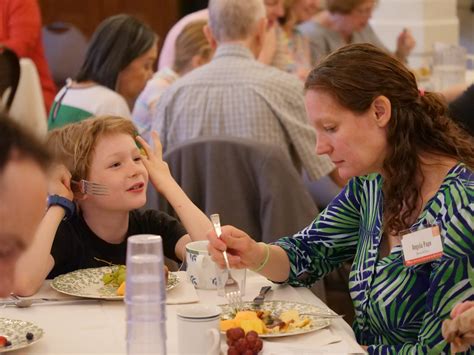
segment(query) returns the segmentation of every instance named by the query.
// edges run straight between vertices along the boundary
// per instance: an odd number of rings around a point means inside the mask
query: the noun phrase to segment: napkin
[[[167,291],[166,296],[167,296],[166,300],[166,304],[172,305],[175,304],[181,304],[194,303],[199,302],[199,298],[193,284],[189,281],[187,277],[186,272],[180,271],[177,274],[179,278],[179,284],[171,290]]]
[[[296,354],[300,355],[305,354],[310,354],[325,353],[329,352],[327,348],[326,349],[322,348],[318,350],[318,347],[323,347],[329,344],[340,342],[342,338],[336,335],[329,329],[322,329],[317,331],[306,334],[275,338],[268,338],[264,339],[263,353],[264,355],[277,354]]]

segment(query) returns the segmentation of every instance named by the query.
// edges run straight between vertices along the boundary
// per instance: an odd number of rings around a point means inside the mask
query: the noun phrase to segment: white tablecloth
[[[44,337],[37,343],[27,348],[11,352],[11,354],[86,354],[90,353],[103,354],[126,354],[125,333],[125,308],[123,302],[117,301],[98,301],[85,303],[34,305],[28,308],[5,307],[0,309],[0,317],[25,320],[35,323],[45,331]],[[270,344],[265,343],[263,355],[270,354],[282,354],[355,353],[364,353],[355,340],[351,327],[341,319],[335,319],[328,329],[306,334],[297,338],[293,337],[286,337]],[[305,288],[293,288],[289,286],[273,285],[274,291],[268,295],[268,299],[310,303],[322,307],[326,307],[311,291]],[[167,305],[167,344],[168,354],[176,354],[177,349],[176,311],[181,305]],[[271,283],[264,278],[250,271],[248,274],[245,300],[250,300],[255,297],[261,287]],[[201,303],[221,304],[226,303],[225,298],[217,296],[217,291],[198,290],[198,295]],[[63,297],[49,287],[49,282],[45,282],[41,290],[35,297]],[[179,292],[187,287],[182,284],[169,292]],[[184,272],[180,272],[181,283],[188,282]],[[319,346],[316,344],[327,343],[328,336],[336,343]]]

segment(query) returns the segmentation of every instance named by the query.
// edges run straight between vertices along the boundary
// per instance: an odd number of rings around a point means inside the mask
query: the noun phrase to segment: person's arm
[[[137,140],[142,146],[146,153],[143,157],[143,162],[149,173],[150,180],[157,191],[165,197],[174,209],[189,235],[189,239],[185,236],[177,243],[176,250],[176,255],[182,259],[185,244],[192,240],[205,240],[207,232],[213,227],[209,219],[188,197],[174,179],[171,174],[167,163],[162,160],[162,147],[156,130],[152,134],[152,139],[154,143],[154,151],[151,147],[144,139],[138,136]]]
[[[355,194],[356,184],[353,180],[338,197],[306,228],[290,237],[281,238],[271,245],[256,242],[244,232],[230,226],[223,226],[222,231],[222,241],[218,239],[213,231],[209,232],[208,237],[210,242],[209,251],[213,260],[222,266],[224,265],[222,251],[227,250],[230,264],[237,268],[249,268],[257,271],[264,276],[275,282],[287,282],[296,286],[308,286],[324,276],[343,262],[354,256],[358,240],[359,221],[358,204]]]
[[[33,242],[25,253],[18,260],[16,269],[14,293],[21,296],[29,296],[36,293],[54,266],[54,260],[51,254],[52,245],[59,225],[65,215],[65,210],[59,206],[51,206],[47,211],[36,232]],[[70,174],[64,166],[60,166],[52,173],[50,185],[48,191],[50,195],[56,194],[66,198],[72,201],[73,197],[73,193],[68,187],[70,183]]]
[[[8,21],[7,26],[8,26],[9,38],[1,42],[1,44],[11,49],[20,57],[30,57],[38,42],[38,39],[41,34],[41,20],[39,8],[36,0],[26,0],[22,1],[13,1],[10,10],[10,12],[7,17]]]
[[[408,29],[403,29],[403,30],[399,35],[397,39],[397,46],[396,50],[395,55],[398,58],[403,62],[406,62],[408,57],[415,46],[416,42],[412,34],[411,33]]]
[[[470,84],[463,83],[461,84],[457,84],[449,87],[440,92],[443,96],[447,102],[448,104],[452,102],[462,95],[467,89],[470,85]]]

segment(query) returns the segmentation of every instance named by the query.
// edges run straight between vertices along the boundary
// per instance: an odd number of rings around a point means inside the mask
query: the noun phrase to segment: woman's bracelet
[[[266,243],[260,242],[257,244],[263,244],[266,248],[266,254],[264,259],[262,263],[256,269],[252,269],[252,271],[257,272],[261,271],[265,266],[268,263],[270,255],[270,248],[268,244]]]

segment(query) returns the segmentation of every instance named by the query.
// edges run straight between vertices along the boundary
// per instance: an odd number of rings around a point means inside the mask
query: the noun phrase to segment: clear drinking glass
[[[164,266],[164,260],[161,237],[153,235],[136,235],[128,238],[127,247],[127,267],[125,301],[126,305],[127,335],[127,354],[134,354],[151,353],[156,354],[166,354],[166,311],[165,307],[166,297]]]
[[[437,92],[443,90],[453,85],[465,83],[467,64],[467,53],[466,49],[460,46],[441,43],[434,43],[433,60],[433,80],[434,88]]]
[[[224,268],[224,269],[220,268],[216,263],[217,288],[218,296],[225,296],[224,286],[228,277],[228,270]],[[237,282],[239,286],[241,296],[245,296],[246,280],[246,269],[229,269],[232,276]]]

